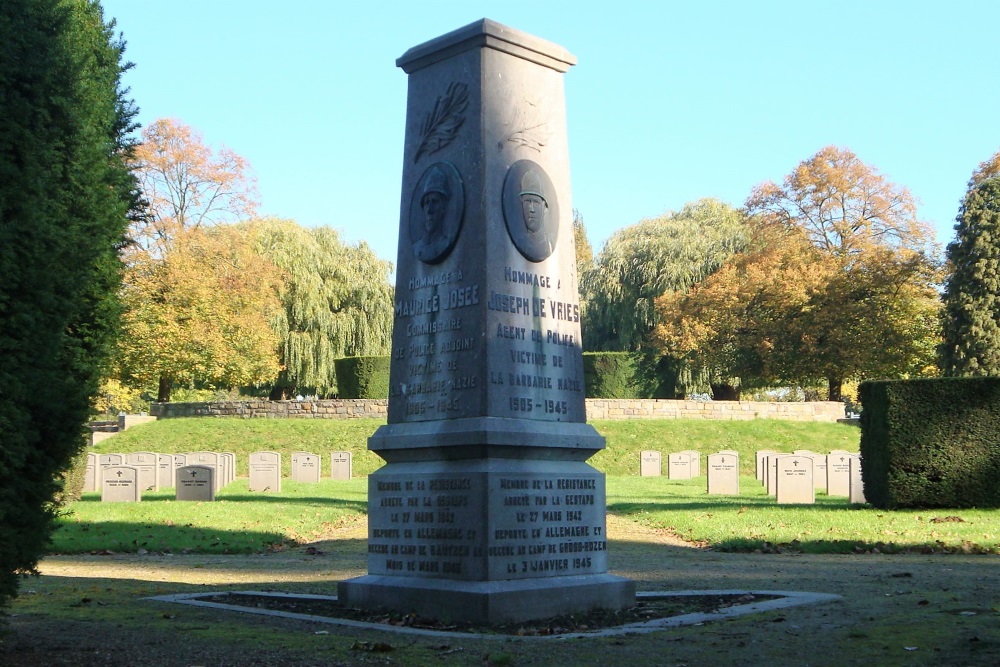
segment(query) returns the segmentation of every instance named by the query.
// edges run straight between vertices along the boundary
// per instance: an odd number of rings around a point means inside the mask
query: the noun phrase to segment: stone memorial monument
[[[557,45],[485,19],[410,49],[396,62],[409,76],[388,420],[369,440],[369,447],[387,462],[369,477],[368,575],[339,583],[340,600],[353,607],[386,608],[420,615],[488,623],[526,620],[599,608],[616,609],[634,605],[634,582],[607,574],[604,476],[585,461],[605,446],[604,439],[585,420],[577,277],[573,238],[563,77],[576,58]]]
[[[662,461],[661,452],[654,450],[644,450],[640,452],[640,476],[661,476],[662,472]]]

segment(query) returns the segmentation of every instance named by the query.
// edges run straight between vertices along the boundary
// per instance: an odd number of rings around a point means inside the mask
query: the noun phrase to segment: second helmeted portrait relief
[[[420,177],[412,194],[409,221],[410,242],[415,256],[422,262],[433,264],[443,261],[453,249],[460,233],[464,214],[464,191],[461,177],[456,167],[451,162],[438,162],[429,166]]]
[[[519,160],[510,167],[505,178],[502,193],[502,204],[505,223],[511,239],[518,251],[529,261],[540,262],[549,257],[554,250],[558,238],[559,212],[555,189],[550,178],[540,165],[530,160]]]

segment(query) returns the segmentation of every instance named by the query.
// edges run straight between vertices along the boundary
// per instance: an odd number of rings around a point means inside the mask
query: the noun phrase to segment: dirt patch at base
[[[448,623],[414,614],[403,614],[381,610],[363,610],[344,605],[338,601],[299,597],[270,596],[241,593],[226,593],[197,599],[204,601],[255,609],[263,609],[370,623],[384,626],[388,629],[401,627],[472,634],[518,636],[552,636],[581,633],[697,613],[714,613],[729,607],[774,599],[778,596],[746,594],[714,594],[683,596],[667,596],[638,600],[633,607],[620,610],[596,610],[516,623],[485,625],[470,623]]]

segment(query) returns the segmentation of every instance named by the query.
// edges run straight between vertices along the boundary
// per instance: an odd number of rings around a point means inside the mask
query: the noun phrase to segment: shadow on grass
[[[95,522],[91,523],[65,523],[58,527],[50,553],[108,555],[112,553],[132,553],[140,551],[171,553],[244,554],[265,552],[285,543],[287,538],[282,533],[275,531],[226,530],[178,524],[121,522]]]

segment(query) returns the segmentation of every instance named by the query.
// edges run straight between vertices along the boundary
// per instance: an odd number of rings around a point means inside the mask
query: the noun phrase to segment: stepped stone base
[[[340,601],[354,607],[370,609],[383,608],[447,621],[460,620],[474,623],[493,624],[522,622],[592,609],[623,609],[635,605],[635,582],[613,575],[599,574],[510,581],[466,581],[422,579],[407,577],[368,575],[341,582],[337,587]]]

